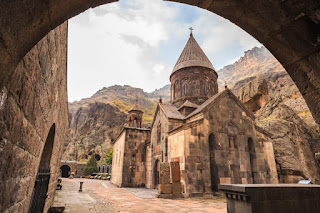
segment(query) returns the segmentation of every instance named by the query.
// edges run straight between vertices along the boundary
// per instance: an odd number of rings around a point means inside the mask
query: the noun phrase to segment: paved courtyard
[[[201,212],[226,213],[226,202],[224,198],[198,198],[176,199],[164,199],[154,198],[158,191],[149,189],[137,188],[118,188],[114,186],[108,181],[84,179],[72,179],[62,178],[62,182],[63,186],[62,190],[57,190],[54,200],[54,206],[65,206],[65,213],[75,213],[120,212],[139,212],[153,213],[176,212]],[[84,182],[83,187],[83,192],[78,192],[80,180]]]

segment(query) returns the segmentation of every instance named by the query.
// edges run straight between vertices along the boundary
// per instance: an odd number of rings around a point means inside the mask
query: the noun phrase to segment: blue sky
[[[87,11],[69,20],[68,51],[68,92],[69,102],[90,96],[103,87],[114,85],[129,85],[141,88],[149,92],[168,84],[170,73],[189,37],[189,27],[194,27],[194,36],[217,70],[239,59],[245,51],[261,44],[244,31],[224,18],[202,9],[186,5],[158,0],[122,0],[118,2],[105,5]]]

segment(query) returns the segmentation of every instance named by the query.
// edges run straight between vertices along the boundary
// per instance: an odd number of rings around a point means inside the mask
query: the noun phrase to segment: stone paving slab
[[[225,198],[196,198],[174,199],[163,199],[155,198],[156,190],[152,190],[141,188],[117,188],[108,181],[84,179],[69,179],[63,178],[62,180],[63,190],[57,190],[54,201],[54,206],[65,205],[65,212],[69,213],[83,213],[87,212],[91,213],[110,212],[119,212],[123,213],[127,212],[134,213],[139,213],[143,212],[147,213],[186,212],[202,212],[225,213],[227,212]],[[83,192],[78,192],[80,180],[84,182],[83,187]]]
[[[122,188],[124,189],[131,193],[140,198],[155,198],[158,192],[156,189],[137,188]]]

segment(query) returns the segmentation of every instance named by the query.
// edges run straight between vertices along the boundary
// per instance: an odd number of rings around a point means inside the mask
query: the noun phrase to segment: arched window
[[[229,147],[231,148],[235,148],[235,136],[231,135],[229,135]]]
[[[159,123],[157,127],[157,142],[160,143],[161,139],[161,124]]]
[[[204,92],[206,96],[207,94],[207,83],[205,83],[204,88]]]
[[[165,144],[165,156],[169,155],[168,154],[168,140],[166,137]]]
[[[237,148],[237,136],[239,133],[237,126],[232,122],[231,121],[228,125],[228,137],[229,147],[233,149],[236,148]]]
[[[175,97],[176,87],[174,83],[173,88],[172,99],[175,100]]]
[[[187,93],[187,84],[184,84],[184,94],[186,97]]]

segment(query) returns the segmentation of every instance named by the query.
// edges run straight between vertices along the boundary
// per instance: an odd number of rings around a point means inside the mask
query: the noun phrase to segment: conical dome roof
[[[210,61],[201,48],[193,36],[192,32],[189,39],[180,56],[172,72],[173,73],[178,70],[187,67],[197,66],[206,67],[211,69],[214,70],[214,68]]]
[[[141,107],[140,106],[137,101],[136,101],[133,106],[132,106],[128,112],[134,111],[138,111],[143,112]]]

